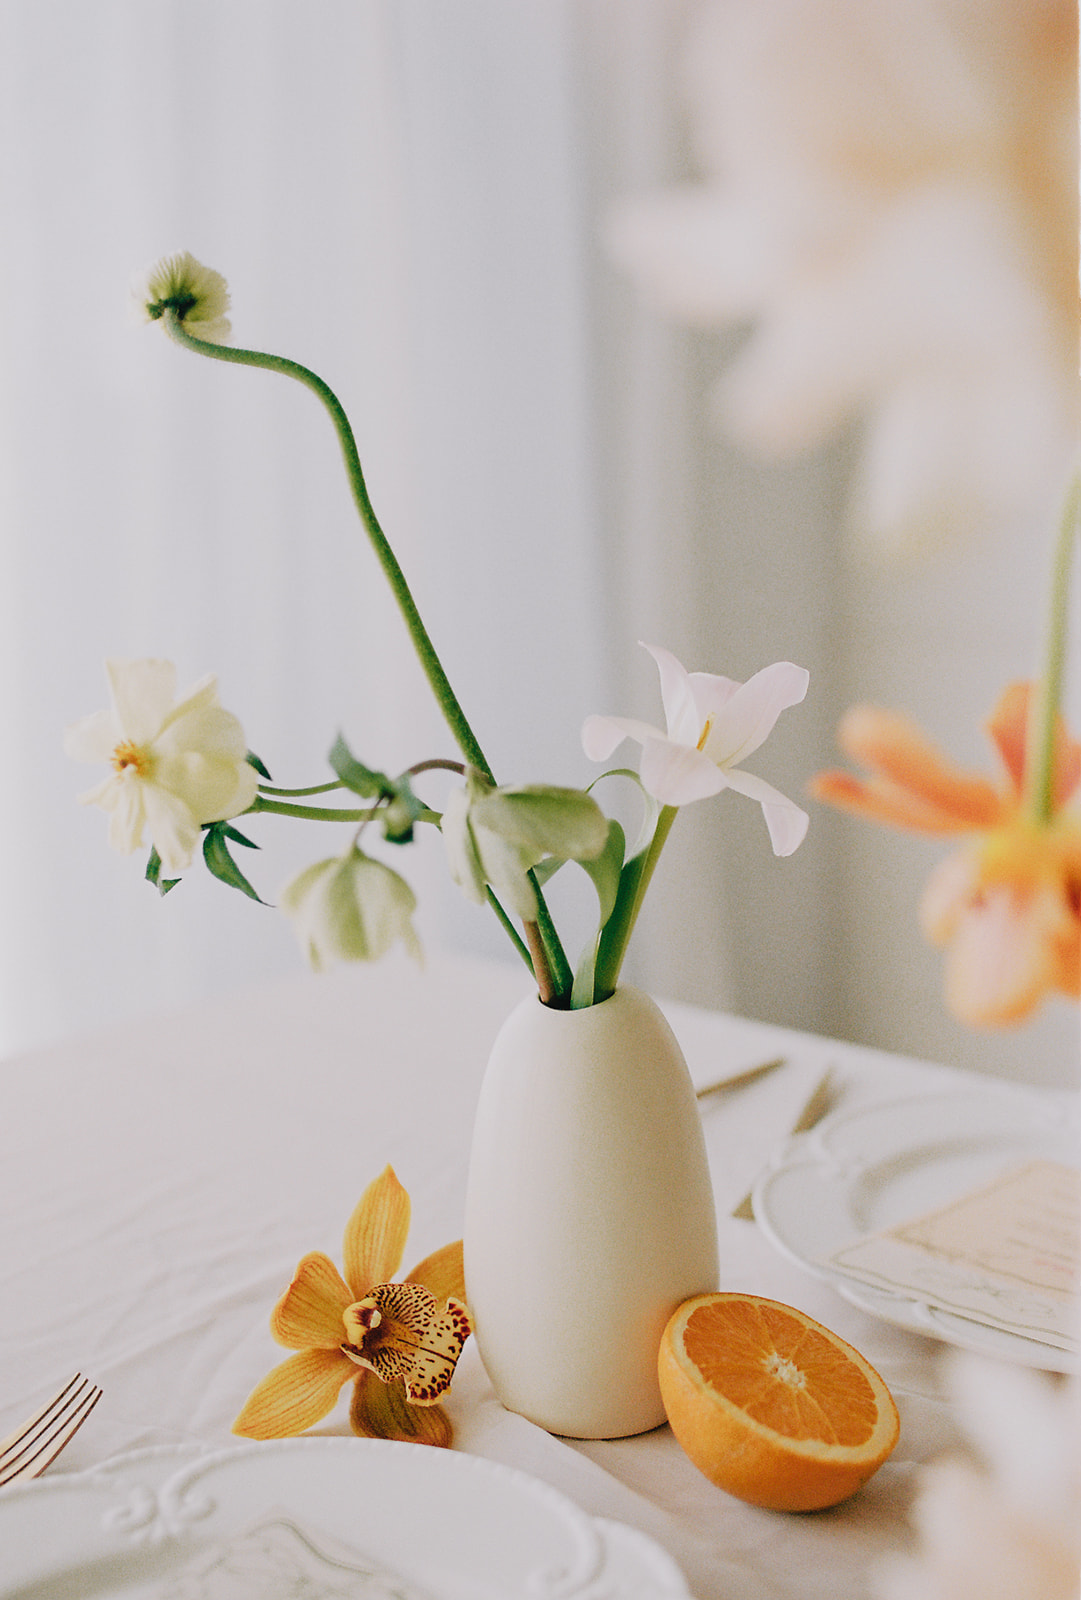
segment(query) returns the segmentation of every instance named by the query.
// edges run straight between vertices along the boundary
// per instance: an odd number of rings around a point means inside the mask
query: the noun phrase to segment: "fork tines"
[[[102,1393],[100,1388],[78,1373],[40,1410],[0,1443],[0,1487],[17,1479],[38,1476],[63,1449],[92,1411]]]

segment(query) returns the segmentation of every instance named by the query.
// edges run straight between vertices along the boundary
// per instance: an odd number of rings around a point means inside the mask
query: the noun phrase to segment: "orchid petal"
[[[948,946],[945,993],[950,1011],[968,1027],[1009,1026],[1031,1014],[1046,993],[1057,990],[1077,994],[1080,986],[1081,927],[1060,884],[1045,884],[1026,888],[1004,883],[987,885],[981,877],[979,857],[963,851],[940,863],[926,884],[919,909],[923,932],[932,943]]]
[[[802,842],[808,829],[809,819],[807,813],[765,781],[739,768],[730,768],[726,773],[727,786],[760,804],[775,856],[783,857],[792,854]]]
[[[1001,696],[986,725],[986,730],[997,748],[1010,780],[1015,796],[1020,796],[1023,791],[1025,774],[1025,757],[1031,701],[1031,684],[1018,682],[1008,686]]]
[[[693,747],[676,743],[655,734],[644,746],[640,769],[642,785],[648,793],[664,805],[678,806],[716,794],[725,787],[726,777],[707,756]]]
[[[392,1278],[400,1266],[408,1233],[411,1207],[408,1194],[389,1164],[380,1176],[368,1185],[348,1221],[345,1230],[343,1256],[345,1278],[352,1290],[352,1299],[359,1300],[368,1294],[373,1285],[384,1283]]]
[[[1024,790],[1027,745],[1033,697],[1033,684],[1018,682],[1007,686],[988,722],[987,731],[997,747],[1010,778],[1015,795],[1020,798]],[[1052,796],[1055,807],[1061,807],[1076,789],[1081,778],[1081,745],[1070,737],[1060,716],[1055,732],[1054,773],[1052,783]]]
[[[278,1343],[296,1350],[315,1348],[338,1349],[344,1340],[343,1314],[356,1298],[329,1258],[320,1251],[305,1256],[299,1264],[292,1281],[275,1306],[271,1316],[271,1333]]]
[[[869,706],[855,706],[844,715],[837,734],[846,753],[925,806],[939,819],[934,831],[962,831],[990,826],[1001,818],[1004,803],[995,788],[986,778],[960,769],[947,760],[908,717]]]
[[[447,1245],[429,1255],[406,1275],[406,1281],[418,1283],[427,1288],[439,1302],[453,1298],[465,1303],[466,1299],[463,1254],[463,1242],[459,1240]]]
[[[627,738],[644,745],[648,740],[666,737],[659,728],[638,719],[605,716],[593,714],[585,719],[581,735],[584,752],[590,760],[603,761],[608,759],[621,742]]]
[[[869,820],[928,834],[953,835],[969,831],[969,826],[943,811],[924,802],[910,792],[876,777],[867,781],[840,770],[831,770],[816,775],[808,785],[810,794],[817,799]]]
[[[404,1384],[399,1382],[386,1384],[373,1373],[362,1369],[355,1384],[350,1407],[350,1422],[353,1432],[363,1437],[386,1439],[445,1448],[450,1448],[453,1438],[453,1430],[448,1417],[440,1405],[421,1407],[408,1405]]]
[[[1033,1012],[1046,993],[1057,987],[1058,968],[1055,956],[1055,936],[1062,911],[1052,890],[1027,895],[1005,887],[989,889],[963,909],[949,946],[946,964],[946,1003],[953,1014],[968,1027],[1004,1026],[1021,1020]]]
[[[718,765],[725,768],[738,764],[757,749],[769,735],[782,711],[802,701],[807,691],[810,676],[806,670],[787,662],[777,662],[759,671],[734,691],[715,715],[703,751]]]
[[[937,865],[925,884],[920,901],[919,918],[924,937],[935,946],[945,946],[954,935],[967,904],[978,895],[978,882],[973,858],[967,849],[952,854]]]
[[[356,1371],[355,1366],[338,1350],[315,1349],[303,1351],[288,1358],[255,1387],[233,1425],[233,1432],[244,1437],[261,1440],[287,1437],[299,1434],[323,1419],[333,1409],[342,1386]]]
[[[176,688],[176,668],[172,662],[158,659],[114,660],[106,661],[106,670],[117,718],[125,738],[139,744],[151,742],[159,732],[173,705]]]

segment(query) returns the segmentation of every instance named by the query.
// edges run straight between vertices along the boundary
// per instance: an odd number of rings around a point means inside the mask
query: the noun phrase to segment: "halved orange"
[[[719,1488],[752,1504],[777,1510],[808,1511],[833,1505],[853,1494],[889,1456],[899,1436],[899,1417],[894,1401],[881,1377],[852,1346],[799,1310],[756,1295],[720,1292],[697,1296],[683,1303],[672,1316],[662,1338],[658,1366],[662,1396],[673,1433],[693,1463]]]

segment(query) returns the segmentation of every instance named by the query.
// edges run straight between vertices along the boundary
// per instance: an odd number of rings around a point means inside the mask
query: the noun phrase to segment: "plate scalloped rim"
[[[511,1511],[539,1510],[549,1518],[549,1534],[563,1530],[576,1559],[569,1564],[523,1567],[515,1592],[545,1600],[690,1600],[690,1592],[674,1559],[641,1531],[607,1518],[590,1516],[556,1488],[510,1465],[458,1451],[431,1451],[415,1445],[339,1435],[318,1435],[217,1447],[192,1444],[153,1446],[131,1451],[77,1473],[62,1473],[0,1490],[0,1539],[5,1551],[5,1571],[0,1580],[0,1596],[24,1592],[45,1597],[48,1583],[77,1572],[84,1563],[134,1556],[129,1583],[141,1586],[159,1574],[138,1571],[139,1553],[175,1549],[178,1562],[185,1562],[202,1546],[230,1532],[251,1518],[199,1491],[207,1479],[228,1500],[230,1474],[269,1465],[275,1506],[289,1510],[288,1464],[298,1457],[340,1456],[344,1476],[362,1460],[395,1464],[408,1479],[415,1461],[421,1478],[477,1476],[509,1498]],[[402,1571],[407,1579],[427,1586],[433,1600],[464,1595],[512,1600],[504,1570],[497,1579],[484,1574],[485,1551],[493,1533],[480,1505],[471,1540],[480,1564],[476,1570],[458,1569],[432,1590],[433,1575]],[[49,1534],[62,1548],[42,1557],[41,1534],[26,1510],[66,1500],[64,1524],[51,1523]],[[359,1537],[332,1514],[323,1521],[324,1532],[352,1543]],[[274,1472],[275,1461],[287,1463],[286,1472]],[[101,1595],[121,1593],[111,1585]],[[12,1589],[11,1567],[19,1567]]]
[[[929,1112],[937,1116],[937,1143],[947,1143],[950,1132],[978,1145],[979,1138],[1014,1145],[1019,1160],[1027,1152],[1046,1155],[1049,1149],[1077,1165],[1081,1156],[1081,1105],[1075,1095],[1056,1091],[1036,1092],[1022,1085],[993,1080],[978,1089],[972,1086],[871,1102],[834,1111],[807,1133],[790,1136],[775,1150],[752,1190],[755,1219],[760,1229],[780,1253],[832,1287],[848,1302],[884,1321],[957,1346],[1048,1371],[1077,1372],[1078,1360],[1069,1353],[931,1306],[900,1291],[871,1288],[830,1269],[817,1258],[866,1232],[846,1210],[841,1235],[820,1239],[811,1252],[804,1240],[794,1241],[788,1195],[779,1210],[776,1201],[778,1186],[802,1174],[801,1221],[823,1217],[822,1202],[828,1203],[826,1228],[839,1226],[837,1207],[850,1207],[853,1191],[877,1159],[916,1156],[935,1147],[935,1138],[922,1145],[907,1143],[909,1125]],[[844,1150],[846,1136],[858,1134],[862,1131],[886,1132],[887,1140],[857,1154]],[[978,1130],[952,1129],[941,1114],[956,1107],[975,1115]],[[898,1125],[892,1130],[884,1126],[893,1117]],[[876,1226],[903,1220],[900,1215]]]

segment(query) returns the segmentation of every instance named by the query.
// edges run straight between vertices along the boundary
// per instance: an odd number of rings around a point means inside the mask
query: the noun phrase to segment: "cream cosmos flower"
[[[149,322],[159,320],[166,309],[173,309],[189,335],[213,342],[226,342],[232,327],[226,316],[230,301],[226,281],[221,274],[201,264],[188,252],[180,252],[162,258],[133,281],[131,291],[135,311],[141,320]]]
[[[742,684],[720,676],[688,672],[668,650],[646,645],[659,668],[667,731],[634,719],[593,715],[586,719],[582,732],[583,749],[592,760],[605,761],[626,737],[643,745],[640,777],[645,790],[664,805],[676,807],[730,788],[761,804],[775,855],[790,855],[804,839],[808,824],[807,814],[763,780],[743,770],[740,763],[765,741],[783,710],[804,700],[809,679],[806,670],[787,662],[773,663]]]
[[[81,803],[97,805],[110,813],[109,844],[127,854],[142,846],[147,830],[166,876],[178,873],[190,864],[203,824],[236,816],[247,810],[255,798],[259,777],[246,758],[246,741],[239,721],[219,704],[215,676],[203,677],[180,702],[176,698],[176,670],[172,662],[150,659],[106,662],[113,706],[88,717],[66,730],[65,752],[75,760],[110,763],[113,773],[79,798]]]

